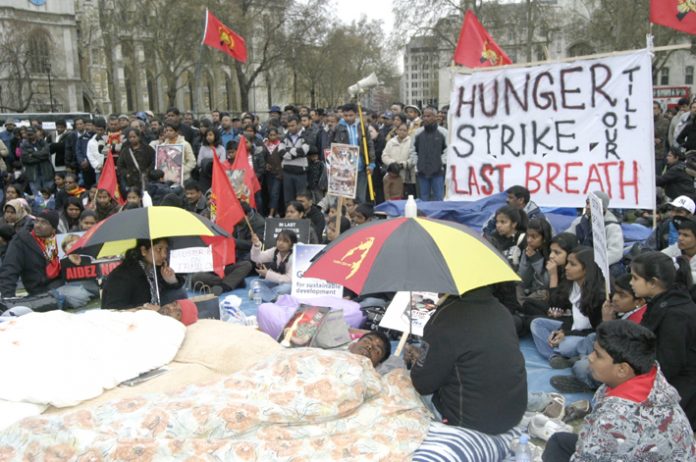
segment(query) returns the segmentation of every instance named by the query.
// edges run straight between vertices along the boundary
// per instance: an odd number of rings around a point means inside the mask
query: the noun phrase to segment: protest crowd
[[[0,460],[239,460],[696,461],[696,98],[666,108],[654,100],[650,128],[650,52],[642,50],[567,69],[553,64],[513,68],[503,74],[470,73],[453,76],[452,108],[393,103],[381,113],[351,101],[337,107],[271,106],[266,113],[149,111],[59,119],[49,126],[39,118],[5,120],[0,135],[0,341],[4,373],[0,385]],[[482,49],[458,44],[454,62],[472,67],[512,63],[469,10],[461,32],[474,27]],[[244,40],[207,11],[204,43],[245,62]],[[374,75],[348,89],[354,101]]]
[[[473,430],[480,438],[507,433],[523,420],[532,437],[548,440],[543,460],[596,460],[616,445],[634,456],[655,444],[662,460],[693,460],[696,455],[692,428],[696,423],[696,287],[696,216],[691,132],[696,133],[696,103],[681,100],[677,113],[654,106],[657,183],[660,187],[657,225],[650,237],[625,251],[621,224],[630,221],[651,225],[652,212],[612,210],[609,195],[595,191],[603,206],[608,258],[612,274],[610,298],[606,298],[604,277],[594,261],[589,199],[569,228],[556,233],[525,187],[515,185],[506,191],[507,199],[482,228],[482,234],[520,276],[520,282],[497,283],[444,301],[426,327],[422,341],[406,345],[403,359],[391,357],[390,332],[379,328],[373,313],[382,313],[394,294],[360,297],[346,289],[342,293],[372,314],[359,327],[372,330],[349,350],[369,357],[376,368],[409,368],[413,384],[439,421]],[[249,276],[258,276],[260,298],[259,325],[276,338],[294,310],[277,312],[274,304],[291,291],[293,250],[299,234],[285,229],[263,250],[266,218],[308,221],[305,243],[326,245],[348,230],[385,218],[375,215],[375,204],[414,195],[422,201],[443,200],[448,108],[421,108],[394,103],[386,113],[366,112],[364,145],[356,106],[352,103],[326,111],[302,106],[272,107],[262,124],[257,115],[214,111],[199,118],[171,107],[162,119],[146,111],[90,120],[56,121],[56,132],[48,133],[36,119],[27,128],[6,120],[0,150],[3,156],[3,210],[0,291],[4,300],[15,296],[20,280],[26,293],[24,305],[58,304],[59,309],[80,308],[100,299],[102,309],[151,309],[193,323],[184,286],[184,279],[168,266],[168,239],[138,241],[114,271],[104,273],[99,287],[96,273],[70,278],[88,256],[71,254],[59,259],[56,236],[63,235],[62,250],[68,251],[81,234],[112,216],[150,204],[181,208],[210,219],[214,163],[234,164],[242,143],[259,189],[239,196],[245,218],[233,231],[236,259],[220,274],[201,272],[191,276],[192,292],[218,295],[244,287]],[[358,156],[356,199],[339,200],[327,194],[327,161],[336,142],[368,148]],[[525,365],[517,340],[528,336],[553,369],[571,368],[573,374],[553,376],[550,384],[560,393],[537,393],[527,389]],[[595,393],[593,403],[584,400],[566,405],[562,393]],[[172,145],[180,149],[172,162],[159,162],[156,156]],[[561,418],[577,420],[589,415],[578,436]],[[611,426],[632,444],[624,444],[605,427]],[[372,201],[366,177],[370,176],[375,195]],[[249,184],[229,178],[240,189]],[[640,427],[628,415],[640,415]],[[104,168],[111,158],[115,168]]]

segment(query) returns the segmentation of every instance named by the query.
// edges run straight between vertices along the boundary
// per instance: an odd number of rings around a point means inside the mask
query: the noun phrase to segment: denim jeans
[[[582,358],[573,364],[572,369],[574,376],[579,380],[591,388],[596,389],[602,384],[594,379],[589,368],[589,362],[588,355],[592,352],[592,347],[597,335],[593,333],[586,337],[585,343],[583,345]],[[589,343],[589,352],[587,347]]]
[[[441,173],[428,177],[419,173],[417,177],[420,191],[420,199],[424,201],[442,201],[444,197],[444,174]]]
[[[282,179],[277,178],[275,175],[270,174],[266,176],[266,183],[269,195],[269,209],[272,209],[277,212],[278,210],[281,193],[282,184]]]
[[[548,344],[548,338],[553,331],[560,329],[563,323],[561,321],[545,318],[537,318],[532,321],[530,328],[534,342],[538,351],[544,358],[548,359],[552,356],[559,355],[569,358],[583,354],[588,354],[591,350],[591,343],[589,343],[587,337],[579,336],[566,336],[557,347],[553,348]],[[588,342],[590,347],[588,352]]]
[[[306,191],[308,182],[306,173],[296,174],[285,172],[283,172],[283,182],[282,180],[283,188],[284,200],[286,203],[290,201],[295,200],[298,194]]]
[[[271,302],[276,300],[278,296],[291,293],[291,284],[285,283],[279,284],[261,279],[259,280],[260,286],[260,291],[261,297],[263,302]]]

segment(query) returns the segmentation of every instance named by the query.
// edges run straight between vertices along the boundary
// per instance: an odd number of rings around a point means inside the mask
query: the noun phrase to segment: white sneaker
[[[540,413],[532,418],[529,424],[528,431],[531,436],[547,441],[554,433],[563,432],[567,432],[572,433],[573,431],[572,427],[561,422],[551,419],[545,415]]]

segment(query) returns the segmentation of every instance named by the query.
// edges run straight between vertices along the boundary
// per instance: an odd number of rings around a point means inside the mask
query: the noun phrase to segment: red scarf
[[[58,250],[55,235],[49,238],[43,239],[36,236],[35,231],[32,231],[31,234],[41,250],[43,255],[47,262],[45,270],[49,280],[53,280],[59,276],[61,271],[60,261],[58,258]]]

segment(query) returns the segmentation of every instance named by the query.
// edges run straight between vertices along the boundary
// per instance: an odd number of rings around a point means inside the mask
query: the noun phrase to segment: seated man
[[[696,460],[696,446],[690,424],[679,404],[680,397],[674,388],[668,384],[656,362],[656,337],[648,329],[627,320],[605,321],[598,327],[594,350],[589,357],[591,371],[594,378],[603,384],[595,394],[593,410],[586,418],[579,435],[571,433],[556,433],[548,441],[542,459],[549,462],[570,461],[611,461],[620,460],[631,461],[642,460],[675,462]]]
[[[657,227],[645,241],[644,248],[652,250],[662,250],[677,243],[679,233],[676,226],[677,222],[684,218],[691,218],[696,210],[696,205],[692,199],[686,196],[680,196],[668,203],[669,209],[667,218],[658,223]],[[653,226],[651,223],[646,226]]]
[[[0,293],[3,298],[14,297],[18,281],[21,276],[24,286],[30,296],[47,292],[62,285],[61,269],[55,235],[59,220],[58,212],[46,208],[36,219],[33,230],[20,230],[10,242],[0,268]]]
[[[439,419],[450,425],[460,426],[492,435],[505,433],[519,423],[527,407],[527,379],[524,359],[520,351],[517,334],[511,314],[493,295],[489,286],[470,291],[459,297],[449,297],[438,307],[424,328],[423,348],[418,354],[408,354],[416,360],[411,371],[411,376],[415,389],[422,395],[431,395],[429,406]]]
[[[696,280],[696,248],[696,218],[690,217],[683,217],[679,220],[674,222],[678,235],[677,242],[663,249],[662,252],[671,257],[685,256],[688,260],[691,268],[692,279]]]

